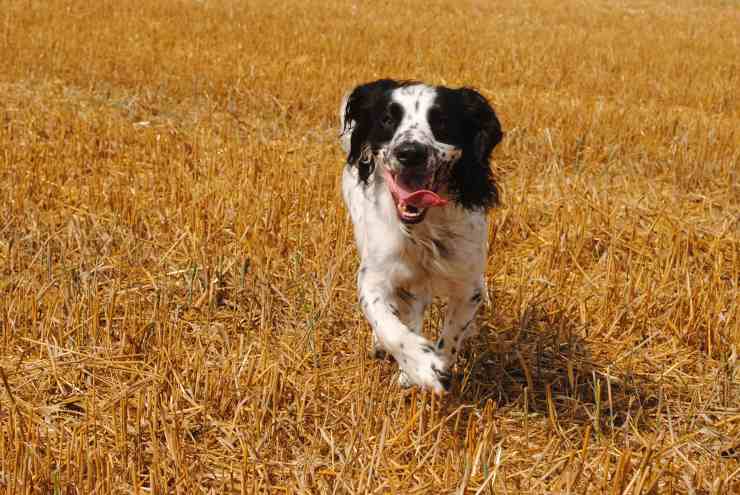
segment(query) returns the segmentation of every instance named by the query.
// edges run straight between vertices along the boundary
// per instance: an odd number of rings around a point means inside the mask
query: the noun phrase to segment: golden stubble
[[[227,1],[35,2],[10,0],[0,10],[0,491],[4,493],[729,493],[740,491],[739,324],[740,237],[738,32],[740,10],[735,2],[409,2],[231,2]],[[491,214],[491,251],[487,275],[492,303],[479,317],[480,332],[457,363],[455,389],[445,398],[396,387],[394,364],[368,360],[369,330],[355,303],[356,252],[337,186],[343,159],[337,141],[337,107],[342,94],[355,84],[380,77],[414,78],[438,84],[475,86],[495,105],[507,135],[493,157],[504,203]],[[434,308],[425,332],[437,332],[440,312]]]

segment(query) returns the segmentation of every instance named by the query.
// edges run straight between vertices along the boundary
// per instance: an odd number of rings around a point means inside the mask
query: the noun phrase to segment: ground
[[[42,493],[740,493],[740,166],[740,5],[732,1],[513,1],[306,2],[8,0],[0,11],[0,491],[11,494]],[[502,192],[502,205],[490,214],[489,304],[478,318],[480,331],[458,363],[453,391],[443,398],[397,387],[394,363],[369,360],[370,330],[357,308],[354,282],[358,261],[338,187],[343,158],[336,138],[339,98],[353,85],[380,77],[414,78],[437,84],[475,86],[494,104],[507,135],[492,160]],[[431,312],[425,332],[438,331],[440,307]]]

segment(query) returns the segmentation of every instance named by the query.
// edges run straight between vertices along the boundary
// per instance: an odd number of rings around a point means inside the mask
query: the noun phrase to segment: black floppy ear
[[[500,123],[493,109],[486,99],[478,92],[469,88],[461,88],[457,90],[462,112],[464,139],[463,154],[453,168],[450,180],[450,189],[455,195],[458,203],[469,209],[487,209],[498,204],[498,191],[489,164],[491,154],[495,146],[502,140],[503,136]]]
[[[368,137],[372,129],[372,112],[379,98],[388,91],[396,88],[400,85],[397,81],[389,79],[382,79],[376,81],[360,85],[355,88],[343,103],[343,107],[340,111],[342,119],[342,142],[348,144],[344,150],[348,152],[347,163],[358,167],[359,177],[365,183],[375,167],[369,152]]]

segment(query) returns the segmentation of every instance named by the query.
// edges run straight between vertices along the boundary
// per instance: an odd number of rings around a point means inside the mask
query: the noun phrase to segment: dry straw
[[[740,337],[738,311],[740,268],[739,5],[729,1],[419,2],[56,1],[8,1],[0,8],[0,492],[9,494],[206,493],[709,493],[740,493]],[[479,318],[480,333],[457,364],[454,391],[442,399],[396,387],[393,364],[365,359],[370,331],[357,309],[353,278],[358,262],[337,187],[342,160],[337,141],[336,109],[342,93],[354,84],[382,76],[411,77],[451,85],[473,84],[495,104],[508,135],[493,157],[504,202],[491,216],[490,305]],[[437,331],[440,311],[434,309],[425,332]]]

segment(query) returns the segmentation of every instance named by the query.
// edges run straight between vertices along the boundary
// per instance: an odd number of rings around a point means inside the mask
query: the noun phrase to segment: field
[[[6,0],[0,10],[0,494],[208,493],[609,493],[740,494],[740,3],[729,1],[514,1],[304,2]],[[381,77],[412,78],[449,86],[473,85],[493,102],[507,135],[492,157],[503,201],[490,215],[489,305],[479,315],[480,332],[456,364],[453,391],[442,398],[396,386],[396,365],[367,358],[371,331],[358,310],[354,285],[358,260],[339,190],[338,104],[342,94],[356,84]],[[432,309],[425,332],[437,332],[441,305]]]

